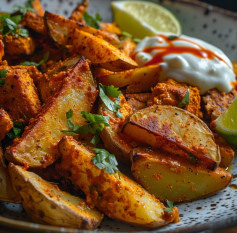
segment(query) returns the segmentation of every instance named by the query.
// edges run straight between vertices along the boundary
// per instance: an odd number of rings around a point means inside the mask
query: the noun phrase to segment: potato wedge
[[[153,66],[140,67],[135,69],[124,71],[119,72],[112,74],[97,77],[99,82],[105,85],[113,85],[120,88],[123,87],[127,87],[126,92],[127,93],[136,93],[150,91],[152,86],[153,87],[156,85],[159,80],[160,67],[155,65],[151,65]]]
[[[7,69],[7,74],[5,78],[5,83],[0,89],[0,106],[6,110],[10,116],[12,120],[19,120],[21,119],[28,122],[30,118],[35,117],[41,107],[41,105],[37,91],[32,79],[28,70],[23,67],[14,67],[14,68],[2,66],[0,69]]]
[[[40,34],[42,34],[46,35],[47,33],[46,26],[45,28],[44,21],[44,17],[38,15],[33,12],[29,11],[24,15],[24,20],[25,26]]]
[[[74,66],[67,78],[64,79],[61,89],[57,92],[52,97],[42,109],[40,114],[30,125],[19,140],[14,141],[13,145],[6,150],[6,157],[8,160],[21,165],[27,164],[31,167],[46,167],[51,164],[56,160],[58,152],[57,148],[57,144],[65,134],[60,130],[68,130],[68,125],[66,117],[66,113],[71,109],[73,110],[73,122],[77,125],[85,124],[85,120],[81,115],[81,111],[91,112],[90,111],[97,96],[97,92],[96,87],[87,62],[83,58]]]
[[[96,228],[100,223],[103,218],[103,214],[96,210],[90,209],[86,204],[85,200],[75,196],[69,194],[60,190],[57,185],[52,184],[44,180],[34,173],[24,170],[22,166],[13,165],[12,162],[9,166],[9,170],[11,177],[12,182],[15,188],[21,197],[23,206],[26,212],[31,219],[36,222],[44,224],[56,225],[57,226],[74,228],[83,229],[88,229],[88,230]]]
[[[73,11],[70,17],[70,19],[72,19],[76,21],[81,22],[83,21],[83,15],[87,10],[89,6],[89,0],[83,0]]]
[[[102,39],[105,40],[112,45],[118,47],[120,43],[118,40],[104,32],[75,21],[75,20],[68,19],[56,14],[51,13],[46,11],[44,17],[45,26],[51,38],[59,45],[67,46],[65,45],[70,44],[72,40],[71,36],[74,30],[77,29],[81,31],[84,31]]]
[[[148,144],[155,148],[156,147],[161,148],[171,153],[181,156],[187,160],[194,156],[197,160],[198,164],[214,170],[220,162],[220,155],[219,148],[215,143],[213,134],[203,121],[194,115],[182,109],[173,106],[159,105],[153,105],[153,106],[137,111],[133,114],[131,116],[128,122],[124,127],[123,132],[135,140]]]
[[[0,201],[2,201],[18,203],[20,202],[20,198],[18,194],[14,191],[10,177],[7,167],[5,164],[3,157],[3,152],[1,146],[0,148]]]
[[[121,107],[119,110],[120,113],[122,113],[122,117],[118,118],[115,113],[112,112],[107,109],[105,105],[101,102],[98,109],[98,113],[101,115],[105,116],[109,116],[109,122],[110,126],[106,126],[103,131],[102,131],[100,136],[104,143],[105,148],[115,155],[117,159],[125,164],[130,166],[131,162],[130,156],[130,152],[133,148],[133,144],[131,140],[123,134],[121,132],[124,122],[130,115],[133,112],[130,104],[128,104],[125,98],[121,93],[118,98],[120,99],[119,104]]]
[[[11,129],[13,127],[13,123],[10,117],[6,111],[2,109],[0,109],[0,130],[1,128],[0,135],[0,141],[3,140],[3,139],[6,135]]]
[[[75,29],[71,36],[72,43],[71,52],[79,53],[89,59],[94,64],[100,65],[102,67],[108,70],[114,71],[118,71],[131,69],[136,67],[137,63],[123,53],[112,45],[106,41],[98,37],[81,30]]]
[[[71,172],[70,178],[73,184],[81,188],[87,197],[87,201],[92,205],[94,205],[108,216],[128,223],[144,226],[152,228],[156,228],[178,220],[178,209],[175,207],[172,212],[165,212],[164,210],[165,206],[157,199],[151,195],[129,178],[122,174],[118,175],[118,173],[114,174],[105,173],[104,171],[96,167],[92,161],[95,154],[87,149],[72,138],[67,136],[62,139],[59,144],[59,149],[62,155],[62,169]]]
[[[145,148],[135,148],[133,151],[132,173],[136,180],[140,184],[149,192],[154,195],[162,201],[169,200],[175,202],[179,202],[188,201],[211,195],[224,188],[231,183],[232,175],[224,169],[219,167],[213,171],[200,167],[178,159],[175,156],[171,155],[164,151],[160,150],[153,151]]]
[[[0,60],[1,62],[4,55],[4,45],[2,40],[0,38]]]

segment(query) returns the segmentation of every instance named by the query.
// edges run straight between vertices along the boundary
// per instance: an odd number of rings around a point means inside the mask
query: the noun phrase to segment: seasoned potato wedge
[[[44,10],[41,4],[40,0],[34,0],[32,1],[31,2],[32,6],[34,10],[37,14],[37,15],[42,16],[44,15]]]
[[[119,104],[121,107],[119,110],[120,113],[122,113],[122,117],[118,118],[115,113],[112,112],[107,109],[105,105],[101,102],[99,108],[98,113],[101,115],[105,116],[109,116],[109,122],[110,126],[106,126],[103,131],[102,131],[100,136],[104,143],[106,149],[108,150],[115,155],[117,159],[127,165],[131,165],[130,156],[130,151],[132,150],[133,146],[132,141],[127,137],[123,134],[121,132],[124,122],[130,115],[133,112],[130,103],[129,105],[125,98],[122,94],[119,96],[119,100],[120,98]]]
[[[153,87],[156,85],[159,80],[160,67],[159,67],[155,65],[151,65],[153,66],[140,67],[135,69],[124,71],[119,72],[112,74],[101,76],[98,77],[98,82],[99,82],[105,85],[113,85],[120,88],[123,87],[127,87],[126,92],[127,93],[133,93],[150,91],[152,86]]]
[[[44,16],[45,28],[46,26],[48,32],[51,37],[57,44],[66,46],[67,44],[71,44],[72,40],[71,36],[74,30],[77,29],[81,31],[84,31],[102,39],[113,45],[118,47],[119,45],[119,41],[113,37],[102,31],[86,25],[75,21],[75,20],[68,19],[56,14],[51,13],[46,11]]]
[[[220,167],[224,168],[228,168],[231,164],[234,158],[235,151],[234,153],[234,151],[231,147],[222,137],[215,133],[214,134],[215,143],[219,146],[220,149],[221,161],[219,165]]]
[[[10,117],[6,111],[2,109],[0,109],[0,130],[1,128],[0,135],[0,141],[3,140],[3,139],[6,135],[11,129],[13,127],[13,123]]]
[[[231,181],[232,175],[222,168],[218,168],[213,171],[194,165],[178,159],[164,151],[160,150],[153,151],[145,148],[135,148],[133,152],[132,173],[136,180],[147,190],[161,200],[169,200],[175,202],[189,201],[195,199],[216,193],[218,191],[226,187]]]
[[[4,45],[2,40],[0,38],[0,60],[1,62],[4,55]]]
[[[14,191],[10,177],[7,167],[4,162],[3,156],[3,152],[1,146],[0,148],[0,201],[12,202],[16,203],[20,202],[20,198],[18,194]]]
[[[215,169],[220,162],[220,155],[219,148],[215,143],[213,134],[203,121],[194,115],[182,109],[173,106],[157,105],[153,105],[153,106],[137,111],[132,115],[123,130],[124,133],[136,140],[152,146],[161,148],[169,152],[183,157],[187,160],[194,156],[197,160],[198,164],[211,169]]]
[[[75,28],[71,36],[72,44],[71,50],[75,53],[79,53],[89,59],[93,64],[97,64],[104,68],[108,70],[114,71],[118,71],[131,69],[136,67],[137,63],[123,53],[118,49],[106,41],[87,32]]]
[[[29,11],[27,11],[27,12],[24,16],[24,20],[25,26],[40,34],[42,34],[46,35],[47,33],[46,26],[45,28],[44,21],[44,17],[42,17],[38,15],[33,12]]]
[[[175,206],[172,213],[164,211],[165,206],[157,199],[151,195],[133,181],[124,175],[116,173],[112,174],[107,173],[95,166],[91,159],[96,155],[87,149],[82,144],[78,144],[72,137],[64,137],[59,144],[59,149],[62,155],[62,169],[70,172],[70,178],[73,184],[81,188],[87,197],[87,201],[94,205],[108,216],[128,223],[140,225],[152,228],[155,228],[178,220],[178,211]]]
[[[15,68],[8,67],[3,66],[0,69],[7,68],[7,73],[4,85],[0,89],[0,106],[4,108],[8,113],[13,120],[18,120],[23,119],[28,122],[30,118],[35,117],[41,107],[41,105],[36,88],[30,75],[27,69],[24,69],[24,67],[20,68],[15,67]]]
[[[30,55],[34,53],[36,46],[35,42],[33,38],[29,36],[27,37],[22,37],[20,36],[16,37],[10,34],[5,36],[3,41],[5,46],[5,51],[9,56],[13,56]]]
[[[93,210],[89,208],[84,200],[80,198],[59,190],[58,186],[47,182],[34,173],[24,170],[23,167],[11,164],[9,166],[9,170],[14,187],[21,197],[23,206],[26,212],[31,219],[36,222],[46,224],[54,225],[64,227],[76,228],[81,229],[93,229],[97,227],[100,223],[103,218],[103,214],[96,210]]]
[[[45,167],[51,164],[56,160],[58,152],[57,149],[57,144],[65,134],[60,130],[68,130],[68,125],[66,117],[66,113],[71,109],[73,110],[73,120],[76,125],[80,125],[85,124],[85,120],[81,115],[81,111],[91,112],[90,111],[97,96],[97,92],[95,84],[88,65],[86,61],[82,59],[73,68],[68,76],[63,81],[61,89],[52,96],[52,97],[42,109],[40,114],[27,128],[21,138],[14,141],[14,144],[6,150],[6,157],[8,160],[21,165],[27,164],[31,167]]]
[[[89,6],[89,0],[83,0],[73,11],[71,15],[70,19],[72,19],[76,21],[81,22],[83,21],[83,15],[87,10]]]

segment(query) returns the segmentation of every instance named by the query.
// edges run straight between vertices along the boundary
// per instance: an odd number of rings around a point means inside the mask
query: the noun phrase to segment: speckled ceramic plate
[[[180,21],[183,29],[184,34],[199,38],[211,43],[222,49],[229,57],[233,61],[237,60],[237,14],[233,13],[195,1],[185,0],[173,1],[175,0],[156,0],[161,4],[173,12]],[[165,233],[183,233],[187,232],[192,233],[213,229],[211,230],[226,228],[237,225],[237,190],[228,187],[211,197],[191,202],[178,205],[180,213],[181,221],[176,224],[172,224],[157,230],[148,232]],[[27,217],[21,205],[19,204],[0,202],[0,225],[5,228],[14,228],[13,232],[24,232],[28,231],[39,232],[45,231],[50,232],[85,232],[83,231],[75,230],[37,224],[31,222]],[[42,4],[44,8],[50,11],[64,15],[69,17],[71,10],[81,1],[69,0],[42,0]],[[132,226],[106,218],[95,232],[146,232],[147,229]],[[90,12],[93,13],[99,12],[104,21],[112,21],[112,15],[109,0],[91,0]],[[10,11],[15,4],[19,5],[24,3],[24,0],[1,0],[0,11]],[[232,184],[237,185],[237,168],[234,163],[231,171],[234,176]]]

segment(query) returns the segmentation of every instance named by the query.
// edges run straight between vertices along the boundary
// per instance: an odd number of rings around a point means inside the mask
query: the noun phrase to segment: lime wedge
[[[237,98],[235,98],[235,99],[228,109],[214,121],[215,130],[216,130],[218,134],[219,134],[228,142],[234,146],[237,146]]]
[[[166,9],[159,5],[151,2],[143,1],[117,1],[111,3],[114,15],[114,20],[122,31],[126,31],[135,37],[141,39],[145,37],[145,36],[149,36],[160,33],[171,33],[179,36],[181,33],[181,28],[180,24],[173,14]]]

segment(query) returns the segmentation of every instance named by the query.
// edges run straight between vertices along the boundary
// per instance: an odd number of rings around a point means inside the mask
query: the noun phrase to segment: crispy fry
[[[1,128],[0,135],[0,141],[2,140],[11,129],[13,127],[13,123],[10,117],[6,111],[2,109],[0,109],[0,130]]]
[[[70,19],[72,19],[76,21],[84,23],[82,17],[83,19],[83,15],[87,10],[89,6],[89,0],[83,0],[83,2],[76,7],[73,11],[71,15]]]

